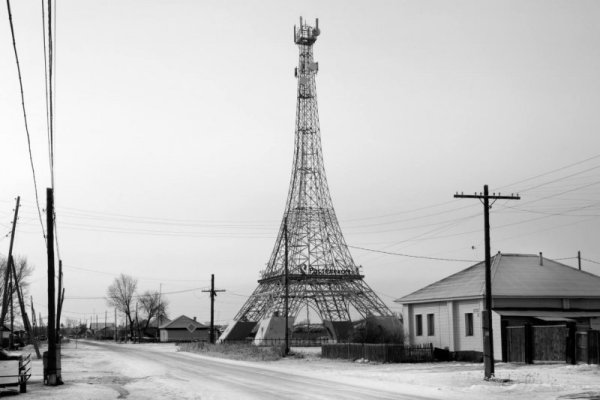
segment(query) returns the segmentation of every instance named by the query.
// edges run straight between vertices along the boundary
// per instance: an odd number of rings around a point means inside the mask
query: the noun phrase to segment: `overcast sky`
[[[120,272],[139,278],[139,289],[162,289],[170,301],[170,316],[183,314],[209,320],[209,297],[204,293],[214,272],[218,288],[227,289],[217,297],[216,318],[221,323],[232,319],[255,286],[271,252],[284,209],[292,163],[295,119],[297,50],[291,31],[301,15],[311,22],[317,17],[322,32],[313,49],[318,66],[317,87],[324,159],[332,199],[348,245],[424,257],[469,260],[483,260],[483,207],[477,200],[453,199],[455,191],[473,193],[488,183],[492,191],[520,193],[521,201],[499,201],[492,207],[492,252],[539,253],[551,258],[572,258],[580,249],[585,259],[600,262],[600,111],[600,3],[596,1],[217,1],[90,1],[58,0],[56,16],[56,107],[55,192],[60,256],[63,260],[67,298],[62,315],[74,319],[104,318],[106,288]],[[0,254],[7,254],[15,196],[21,195],[23,206],[16,234],[14,254],[26,256],[35,267],[30,291],[37,309],[46,315],[46,256],[35,200],[7,10],[0,9],[0,232]],[[50,184],[45,111],[41,3],[27,0],[11,2],[41,204],[45,208],[45,190]],[[468,261],[447,261],[389,255],[351,248],[356,263],[362,265],[366,281],[395,312],[401,310],[393,300],[473,264]],[[600,265],[583,260],[583,269],[600,275]],[[563,262],[576,267],[574,258]]]

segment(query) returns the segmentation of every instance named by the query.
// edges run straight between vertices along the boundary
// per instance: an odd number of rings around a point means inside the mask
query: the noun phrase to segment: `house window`
[[[416,336],[422,336],[423,332],[422,315],[419,314],[415,316],[416,334]]]
[[[435,334],[434,318],[434,314],[427,314],[427,330],[428,336],[434,336]]]
[[[465,332],[466,336],[473,336],[473,313],[465,313]]]

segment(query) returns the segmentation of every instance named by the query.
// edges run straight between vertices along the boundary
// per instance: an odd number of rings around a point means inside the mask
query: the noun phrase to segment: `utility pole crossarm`
[[[509,200],[519,200],[521,199],[519,195],[515,195],[511,194],[510,196],[502,195],[498,194],[497,196],[495,193],[491,195],[488,194],[487,197],[489,199],[500,200],[504,199]],[[483,194],[479,194],[467,195],[455,193],[454,198],[471,198],[482,199],[486,196]]]

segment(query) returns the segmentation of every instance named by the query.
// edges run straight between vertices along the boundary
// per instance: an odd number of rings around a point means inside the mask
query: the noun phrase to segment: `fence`
[[[503,334],[504,338],[503,346],[506,346],[504,360],[510,362],[522,362],[530,364],[534,362],[565,362],[573,364],[580,362],[598,365],[600,357],[599,351],[600,343],[600,333],[595,330],[577,332],[575,324],[569,323],[562,325],[552,325],[534,326],[530,325],[505,327]]]
[[[285,339],[251,339],[239,340],[225,340],[220,343],[245,344],[253,344],[259,346],[281,346],[285,345]],[[335,341],[331,339],[327,338],[317,339],[295,339],[289,338],[289,347],[319,347],[323,345],[331,343],[335,343]]]
[[[322,347],[322,357],[327,358],[337,358],[353,360],[360,359],[366,359],[372,361],[391,363],[408,362],[422,362],[433,361],[433,344],[407,346],[402,344],[383,344],[339,343],[337,344],[324,344]]]
[[[567,361],[568,356],[573,356],[569,350],[569,339],[571,335],[569,326],[564,325],[552,325],[548,326],[532,326],[533,342],[533,361],[558,361],[556,362]]]
[[[506,327],[505,333],[506,337],[506,347],[507,361],[512,362],[528,362],[529,357],[526,356],[526,337],[525,326],[515,326],[511,327]]]
[[[577,332],[576,337],[576,361],[591,364],[600,364],[600,331],[591,330],[584,332]]]

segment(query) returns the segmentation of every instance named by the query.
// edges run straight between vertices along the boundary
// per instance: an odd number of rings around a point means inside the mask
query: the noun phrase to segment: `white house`
[[[578,330],[600,329],[600,277],[536,255],[508,254],[499,253],[492,257],[491,273],[492,279],[492,318],[494,358],[499,359],[503,356],[503,347],[505,328],[525,323],[542,324],[571,322],[576,325]],[[405,340],[411,344],[433,343],[435,347],[448,349],[453,352],[472,351],[483,352],[481,316],[484,305],[485,281],[485,262],[480,262],[468,268],[396,300],[403,305]]]

